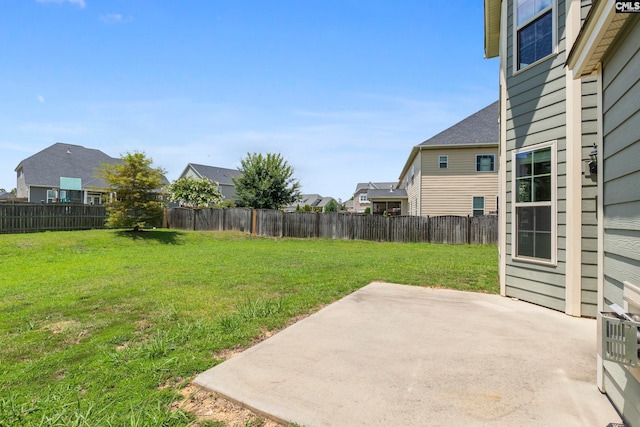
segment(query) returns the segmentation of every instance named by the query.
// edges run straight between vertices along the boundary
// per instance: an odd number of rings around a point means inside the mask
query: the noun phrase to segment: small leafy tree
[[[333,199],[329,201],[325,207],[325,212],[334,212],[338,211],[338,203],[334,200]]]
[[[114,197],[106,203],[106,207],[108,216],[106,224],[110,227],[132,227],[136,230],[147,225],[156,225],[160,223],[163,217],[163,203],[160,190],[163,185],[165,171],[161,168],[151,168],[152,159],[140,152],[123,154],[120,162],[111,164],[104,164],[97,174],[108,183],[110,193],[114,193]]]
[[[280,154],[269,153],[265,156],[256,153],[248,155],[241,160],[240,176],[232,178],[235,185],[236,194],[240,200],[242,206],[250,207],[256,209],[279,209],[283,206],[294,203],[300,196],[300,184],[293,177],[293,169]]]
[[[185,206],[194,208],[199,207],[206,207],[216,205],[222,201],[223,196],[218,189],[218,184],[205,177],[201,178],[197,178],[188,176],[176,180],[166,188],[171,202],[179,202]]]

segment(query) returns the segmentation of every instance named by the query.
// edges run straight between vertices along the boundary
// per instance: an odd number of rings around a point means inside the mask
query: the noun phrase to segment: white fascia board
[[[573,74],[573,78],[577,79],[586,74],[590,74],[595,70],[588,70],[586,69],[593,56],[615,16],[615,2],[601,1],[596,3],[595,7],[592,11],[592,15],[585,24],[569,58],[567,65]]]

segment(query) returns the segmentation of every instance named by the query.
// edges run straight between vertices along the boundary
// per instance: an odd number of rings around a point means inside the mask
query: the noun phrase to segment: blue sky
[[[15,167],[25,158],[59,141],[99,149],[116,158],[125,152],[143,151],[168,172],[169,181],[176,179],[189,162],[235,169],[247,152],[278,152],[293,166],[304,191],[347,200],[358,182],[397,180],[412,147],[498,99],[498,61],[483,59],[483,1],[379,0],[4,0],[0,20],[0,38],[3,42],[0,73],[0,186],[8,190],[16,186]]]

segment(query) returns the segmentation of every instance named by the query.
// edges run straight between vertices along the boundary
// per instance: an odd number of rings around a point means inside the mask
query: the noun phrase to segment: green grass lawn
[[[496,246],[457,246],[399,243],[261,238],[233,232],[184,232],[160,230],[134,234],[111,230],[0,235],[0,425],[87,425],[145,426],[150,425],[188,425],[194,423],[192,414],[169,411],[169,405],[181,396],[175,390],[191,381],[195,375],[221,362],[215,359],[215,352],[237,346],[248,346],[262,331],[280,328],[297,315],[309,313],[373,281],[453,288],[498,293],[497,254]]]

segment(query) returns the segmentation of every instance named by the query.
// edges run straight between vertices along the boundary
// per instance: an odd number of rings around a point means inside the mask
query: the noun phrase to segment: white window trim
[[[448,169],[448,155],[438,155],[438,169]],[[441,161],[441,158],[445,158],[446,167],[440,167],[440,164],[444,162]]]
[[[557,266],[557,187],[558,183],[557,170],[557,140],[547,142],[525,147],[512,151],[511,162],[511,242],[511,257],[513,260],[552,266]],[[516,173],[515,169],[516,161],[516,155],[520,153],[544,149],[551,146],[551,176],[552,180],[551,191],[551,260],[547,260],[539,258],[517,256],[517,246],[518,242],[516,208],[523,205],[516,202]],[[527,206],[548,206],[550,202],[535,202],[524,204]]]
[[[496,158],[495,154],[478,154],[477,156],[476,154],[476,159],[475,166],[476,172],[481,173],[495,173],[496,171]],[[478,159],[479,157],[483,157],[485,156],[489,156],[493,157],[493,168],[492,170],[484,171],[478,170]]]
[[[369,203],[368,198],[368,197],[367,193],[361,193],[359,196],[359,202],[362,203]]]
[[[558,36],[557,34],[558,0],[552,0],[551,8],[552,30],[552,52],[548,55],[522,68],[518,68],[519,64],[518,63],[519,50],[518,41],[518,30],[526,26],[548,11],[549,7],[540,12],[529,19],[519,26],[517,24],[517,0],[514,0],[513,5],[513,20],[512,51],[513,71],[512,75],[516,75],[523,71],[533,67],[538,64],[558,54]]]

